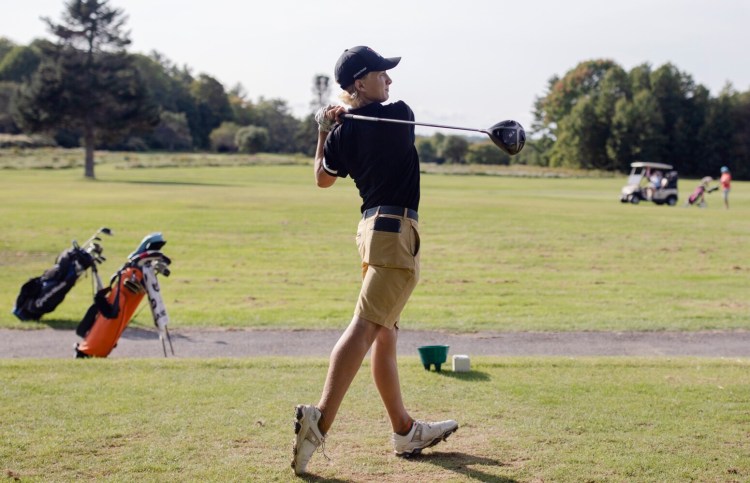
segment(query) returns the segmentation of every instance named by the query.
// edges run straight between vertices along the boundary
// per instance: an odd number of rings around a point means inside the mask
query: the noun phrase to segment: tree
[[[267,129],[263,127],[253,126],[246,126],[239,129],[236,134],[235,143],[240,152],[252,154],[266,150],[270,137]]]
[[[568,115],[579,102],[590,97],[599,91],[600,85],[606,74],[611,68],[619,68],[616,63],[610,60],[592,60],[579,63],[575,68],[567,72],[563,78],[554,77],[549,80],[546,95],[535,102],[535,120],[542,126],[547,126],[553,129],[564,117]]]
[[[727,158],[723,160],[723,164],[729,166],[732,170],[733,177],[737,179],[750,179],[750,91],[733,96],[734,101],[731,109],[733,128],[733,134],[729,141],[731,144],[731,149]]]
[[[314,117],[314,113],[309,113],[306,117],[302,119],[298,126],[295,136],[295,141],[299,152],[309,156],[314,156],[317,148],[318,130],[318,125]]]
[[[256,120],[255,124],[261,127],[267,128],[269,135],[268,151],[277,153],[282,152],[288,153],[297,152],[303,152],[306,147],[297,145],[299,129],[300,131],[300,121],[291,115],[286,101],[279,99],[268,99],[260,98],[255,105]]]
[[[241,126],[247,126],[253,124],[255,120],[255,116],[253,104],[250,100],[247,99],[247,93],[244,87],[238,82],[228,93],[228,99],[231,107],[233,119],[234,122]]]
[[[11,112],[11,105],[13,97],[18,88],[18,84],[13,82],[0,82],[0,133],[18,134],[20,131],[17,125],[14,121]]]
[[[437,163],[438,161],[437,150],[433,141],[431,138],[419,136],[416,140],[415,144],[420,161],[424,163]]]
[[[465,158],[468,151],[469,142],[464,137],[460,136],[449,135],[445,137],[441,147],[441,155],[447,162],[461,164],[465,162]]]
[[[151,127],[158,123],[158,112],[150,100],[146,87],[125,48],[130,43],[129,34],[123,30],[127,19],[122,10],[109,7],[107,0],[70,0],[67,4],[60,25],[44,18],[50,30],[58,39],[56,47],[43,51],[42,61],[30,84],[22,88],[16,100],[17,117],[25,128],[35,132],[58,128],[66,128],[82,132],[85,149],[85,177],[94,178],[94,150],[97,143],[120,138],[134,130]]]
[[[177,113],[168,111],[162,111],[160,115],[160,122],[145,140],[149,147],[153,149],[172,151],[182,151],[189,150],[193,147],[193,142],[192,138],[185,114],[181,112]]]
[[[663,125],[661,133],[663,139],[658,154],[662,161],[673,165],[686,174],[699,174],[701,159],[705,154],[699,141],[708,106],[709,91],[704,87],[696,84],[689,75],[681,72],[673,65],[668,63],[652,72],[650,80],[653,94],[663,121]]]
[[[626,73],[612,60],[592,60],[580,63],[562,78],[554,77],[549,80],[547,94],[535,102],[535,120],[532,129],[543,137],[553,140],[554,144],[549,154],[550,166],[560,166],[608,169],[613,163],[607,156],[606,146],[610,130],[610,121],[618,99],[629,96],[629,84]]]
[[[468,164],[501,165],[510,165],[510,156],[499,149],[493,143],[487,142],[483,142],[481,143],[476,143],[469,146],[466,159]]]
[[[0,60],[0,81],[25,82],[29,80],[38,67],[41,60],[41,55],[39,51],[33,47],[21,46],[16,46]]]
[[[571,112],[559,122],[557,139],[550,154],[550,166],[557,167],[565,167],[590,169],[596,167],[601,160],[603,153],[596,149],[598,136],[597,120],[594,103],[591,98],[584,98],[575,104]]]
[[[212,77],[206,74],[200,74],[198,78],[191,83],[190,93],[196,103],[197,109],[197,116],[188,116],[188,120],[191,124],[194,140],[199,148],[208,148],[210,145],[209,134],[224,121],[231,121],[233,117],[228,97],[222,84]]]
[[[168,112],[181,113],[186,121],[188,128],[187,136],[191,139],[191,144],[184,148],[176,146],[183,146],[182,142],[175,144],[175,149],[182,150],[200,146],[194,139],[199,136],[199,131],[202,127],[199,118],[198,102],[193,96],[190,91],[191,86],[195,80],[192,75],[189,68],[185,67],[179,68],[158,52],[152,51],[148,56],[140,55],[133,56],[135,64],[148,87],[152,97],[162,113]],[[147,137],[145,141],[157,143],[151,146],[158,149],[164,149],[163,144],[154,138]]]
[[[13,49],[17,45],[12,41],[5,37],[0,37],[0,60],[1,62],[5,55]]]

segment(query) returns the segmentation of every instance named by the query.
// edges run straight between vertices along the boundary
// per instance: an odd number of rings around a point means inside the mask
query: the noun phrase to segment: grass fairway
[[[408,462],[391,454],[389,426],[365,366],[355,381],[325,447],[330,463],[318,453],[309,464],[315,481],[646,481],[748,481],[750,477],[750,409],[750,369],[747,361],[691,359],[668,360],[609,358],[576,359],[476,358],[470,374],[425,372],[416,358],[402,358],[402,377],[405,399],[417,418],[455,417],[462,426],[447,442]],[[3,384],[0,394],[0,468],[6,476],[24,481],[292,481],[290,465],[293,403],[316,401],[327,363],[318,359],[257,358],[249,360],[50,360],[0,361]]]
[[[173,259],[173,275],[161,282],[173,327],[339,328],[348,322],[358,290],[357,256],[353,241],[359,200],[348,179],[325,191],[314,187],[310,166],[286,165],[271,157],[246,163],[233,157],[209,158],[118,155],[97,167],[98,181],[84,181],[80,169],[29,170],[29,166],[65,167],[74,164],[67,153],[15,157],[0,152],[0,166],[20,167],[0,174],[0,268],[0,328],[74,327],[91,302],[90,280],[81,280],[59,308],[40,323],[20,323],[9,313],[21,283],[45,270],[74,237],[82,241],[103,224],[115,229],[116,237],[104,239],[107,261],[101,270],[106,279],[147,232],[162,231],[168,241],[164,251]],[[401,320],[405,329],[488,330],[678,330],[747,328],[749,262],[745,245],[750,232],[748,183],[734,183],[731,211],[722,210],[719,195],[709,196],[709,209],[623,205],[616,201],[623,179],[423,175],[422,216],[423,279]],[[409,462],[391,455],[389,424],[365,366],[348,394],[326,446],[331,462],[316,454],[309,467],[312,481],[659,481],[750,481],[750,369],[748,360],[613,358],[473,358],[471,374],[425,372],[416,357],[401,357],[401,377],[405,399],[415,418],[457,418],[462,428],[446,443]],[[292,481],[290,459],[294,403],[317,401],[328,363],[324,359],[257,358],[235,359],[0,360],[0,469],[10,481]],[[695,183],[682,181],[683,202]],[[134,325],[150,326],[145,310]]]
[[[403,316],[404,328],[458,330],[679,330],[747,328],[750,263],[745,245],[750,233],[750,196],[745,182],[733,184],[732,210],[723,210],[720,193],[708,196],[709,209],[620,204],[617,197],[624,178],[527,178],[471,175],[457,176],[423,174],[421,215],[423,277]],[[40,324],[19,322],[9,313],[22,282],[50,267],[57,254],[75,238],[82,242],[102,224],[111,227],[117,236],[104,239],[107,261],[100,271],[107,280],[147,232],[162,231],[168,242],[164,250],[173,260],[173,275],[161,283],[173,326],[236,327],[338,328],[349,321],[358,291],[359,261],[353,239],[358,217],[359,198],[350,180],[342,180],[329,190],[315,188],[310,166],[267,164],[238,166],[225,156],[222,166],[204,166],[218,162],[177,156],[108,154],[97,168],[97,181],[84,180],[81,169],[5,169],[0,177],[0,267],[0,327],[73,327],[91,302],[90,280],[81,280],[61,305]],[[0,161],[7,166],[41,163],[13,157],[6,152]],[[696,183],[688,180],[681,183],[682,204]],[[133,324],[151,326],[146,310]]]

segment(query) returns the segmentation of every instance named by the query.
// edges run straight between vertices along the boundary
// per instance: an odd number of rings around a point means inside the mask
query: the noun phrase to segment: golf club
[[[83,245],[85,247],[90,243],[94,241],[102,241],[98,234],[104,234],[109,236],[113,236],[113,232],[110,228],[106,227],[101,227],[93,236],[86,241]]]
[[[479,129],[420,122],[384,118],[380,118],[350,114],[344,114],[340,117],[347,119],[377,122],[384,122],[424,126],[478,132],[487,134],[493,142],[496,145],[503,151],[510,155],[515,155],[521,151],[525,143],[526,138],[524,129],[518,122],[511,120],[507,120],[499,122],[487,129]]]

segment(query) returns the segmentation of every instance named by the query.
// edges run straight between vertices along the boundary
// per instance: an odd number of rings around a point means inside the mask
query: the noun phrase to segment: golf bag
[[[96,266],[107,259],[102,255],[103,249],[98,234],[103,233],[111,235],[111,230],[107,228],[102,228],[81,246],[74,240],[71,248],[64,251],[58,256],[53,267],[47,270],[40,276],[28,280],[21,288],[13,309],[13,314],[22,321],[32,320],[37,321],[45,314],[52,312],[63,300],[86,270],[91,269],[95,285],[100,284]]]
[[[148,299],[155,325],[158,330],[165,357],[167,356],[165,340],[169,342],[170,350],[174,354],[167,327],[169,320],[161,295],[157,273],[168,277],[170,273],[169,267],[171,260],[159,250],[167,243],[160,233],[153,233],[146,236],[137,250],[130,254],[127,261],[111,278],[109,287],[103,288],[96,293],[93,302],[75,331],[83,340],[76,345],[76,357],[82,358],[91,357],[107,357],[114,348],[133,317],[145,295]]]
[[[705,198],[705,194],[714,192],[714,191],[718,190],[718,186],[713,187],[709,188],[709,184],[713,179],[710,177],[704,177],[689,197],[686,206],[695,205],[697,202],[697,206],[702,207],[706,206]]]

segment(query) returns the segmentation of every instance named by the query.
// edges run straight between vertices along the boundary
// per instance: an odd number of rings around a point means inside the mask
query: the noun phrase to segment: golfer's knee
[[[380,333],[380,332],[386,328],[374,322],[368,320],[357,315],[355,315],[351,323],[357,333],[371,344],[373,343]]]

